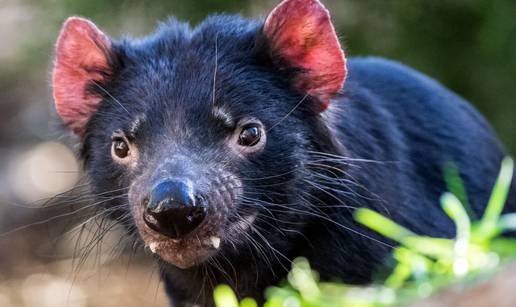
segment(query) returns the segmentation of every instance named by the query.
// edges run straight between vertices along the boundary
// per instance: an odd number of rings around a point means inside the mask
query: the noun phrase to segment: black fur
[[[377,58],[357,58],[348,61],[349,74],[342,92],[332,103],[328,111],[320,115],[313,111],[311,98],[292,90],[289,81],[297,68],[276,67],[272,52],[261,33],[262,23],[233,16],[212,16],[194,29],[173,20],[164,24],[150,37],[140,40],[127,39],[115,44],[110,55],[114,73],[103,86],[111,95],[92,87],[104,98],[98,111],[90,120],[83,140],[82,155],[95,193],[129,187],[133,180],[166,158],[189,157],[189,164],[211,168],[222,167],[242,179],[244,197],[257,199],[256,203],[239,200],[230,222],[236,223],[240,215],[258,212],[254,230],[224,238],[221,249],[208,263],[184,270],[162,263],[162,275],[171,298],[178,306],[194,303],[210,306],[213,285],[227,282],[242,296],[262,297],[265,287],[282,281],[294,257],[305,256],[324,279],[338,279],[353,283],[366,283],[388,254],[393,243],[356,224],[351,216],[355,207],[373,208],[418,233],[449,237],[454,234],[453,224],[440,208],[439,198],[446,189],[442,169],[447,161],[455,163],[466,185],[472,207],[480,215],[488,198],[505,152],[489,125],[469,104],[428,77],[397,63]],[[247,159],[236,159],[222,142],[233,132],[211,116],[212,102],[226,110],[236,119],[247,116],[258,118],[269,128],[265,150]],[[110,151],[112,132],[118,129],[129,130],[136,119],[142,117],[141,124],[131,137],[140,154],[137,171],[129,172],[112,162]],[[513,192],[508,207],[512,211],[516,205]],[[119,199],[108,206],[127,203],[128,199]],[[215,97],[212,96],[215,66]]]

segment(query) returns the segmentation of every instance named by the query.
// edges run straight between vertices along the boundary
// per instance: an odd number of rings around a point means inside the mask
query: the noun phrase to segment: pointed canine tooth
[[[158,243],[154,242],[151,242],[149,245],[149,249],[150,249],[152,253],[156,253],[158,247]]]
[[[221,239],[218,237],[212,236],[210,239],[211,242],[213,247],[216,249],[218,249],[220,247],[220,243]]]

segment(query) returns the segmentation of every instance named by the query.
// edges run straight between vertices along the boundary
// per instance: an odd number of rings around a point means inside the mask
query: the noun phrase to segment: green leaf
[[[217,307],[239,307],[238,301],[236,296],[232,289],[227,285],[220,285],[215,288],[214,293],[214,300]]]
[[[451,257],[453,253],[453,240],[441,238],[436,238],[421,236],[416,236],[412,237],[408,237],[401,243],[405,246],[411,250],[419,253],[429,257],[436,258]]]
[[[479,232],[483,234],[484,238],[488,239],[496,235],[497,229],[497,223],[506,201],[510,188],[513,176],[514,168],[514,162],[511,158],[507,158],[502,161],[501,170],[495,184],[490,198],[485,212],[480,223]]]
[[[401,288],[405,283],[411,276],[413,272],[412,263],[411,259],[414,255],[413,251],[406,248],[400,247],[395,249],[394,254],[394,258],[399,262],[396,266],[385,282],[385,285],[390,288]]]
[[[355,220],[364,225],[388,238],[401,243],[408,237],[413,237],[417,235],[400,225],[372,210],[365,208],[360,208],[355,211],[354,216]]]
[[[466,211],[470,219],[475,219],[476,221],[477,217],[474,212],[470,206],[466,191],[461,177],[459,171],[454,163],[450,162],[445,164],[444,171],[444,178],[449,192],[456,196]]]
[[[256,307],[258,306],[255,300],[251,298],[244,298],[240,303],[240,307]]]
[[[456,224],[456,236],[454,248],[453,270],[456,276],[461,277],[466,275],[469,270],[468,255],[471,233],[471,224],[467,213],[457,197],[450,193],[445,193],[441,199],[441,203],[444,210]]]

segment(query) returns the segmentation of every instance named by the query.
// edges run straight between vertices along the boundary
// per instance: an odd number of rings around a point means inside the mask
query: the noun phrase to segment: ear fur
[[[280,67],[285,65],[298,70],[292,81],[292,86],[302,93],[312,97],[320,104],[315,108],[321,112],[327,108],[331,100],[343,87],[346,75],[346,60],[328,12],[321,2],[317,0],[285,0],[270,13],[265,22],[263,31],[273,54],[270,56],[281,58],[276,62]]]

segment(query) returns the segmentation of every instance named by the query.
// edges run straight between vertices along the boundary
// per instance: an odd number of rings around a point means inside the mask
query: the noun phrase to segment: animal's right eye
[[[255,145],[259,143],[261,136],[261,131],[260,127],[256,124],[250,124],[242,129],[239,136],[238,143],[241,146],[245,146],[250,147]]]
[[[129,146],[126,141],[122,138],[115,138],[112,142],[112,154],[116,156],[116,157],[120,159],[124,159],[128,157],[130,153],[130,149]]]

